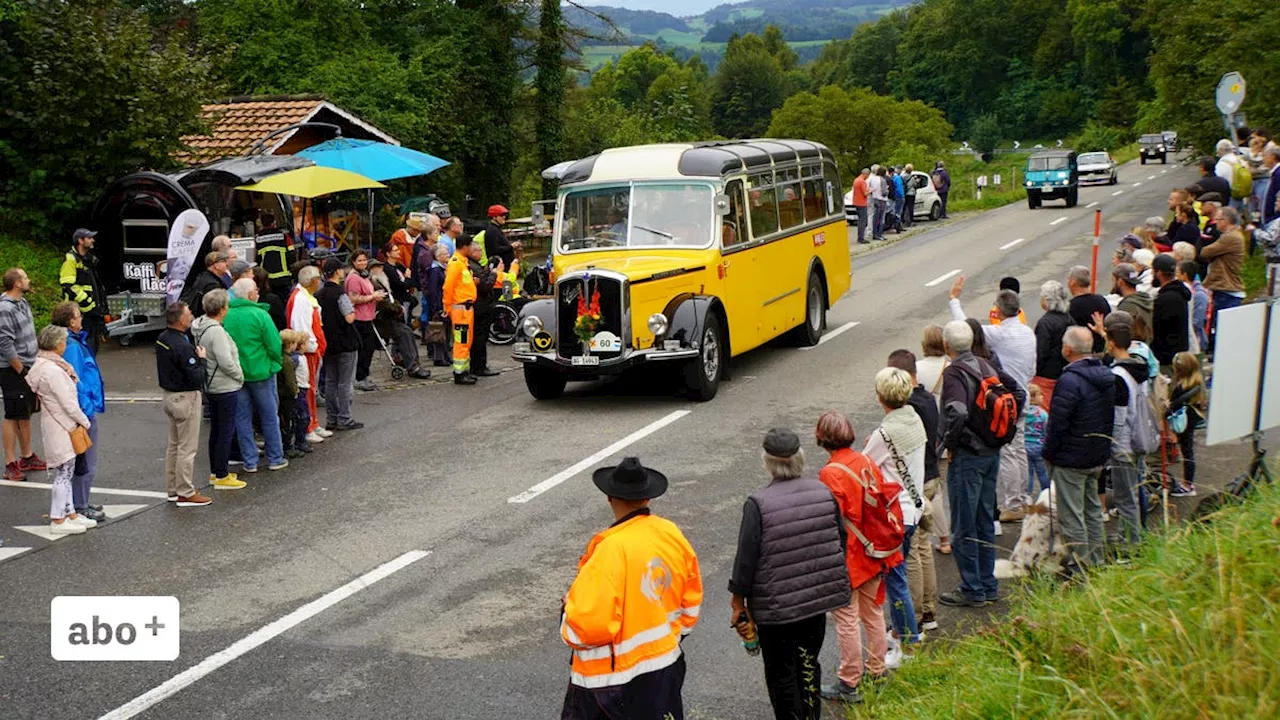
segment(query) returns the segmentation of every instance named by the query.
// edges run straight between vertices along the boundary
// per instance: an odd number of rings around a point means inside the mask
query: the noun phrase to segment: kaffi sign
[[[165,292],[165,284],[162,279],[157,276],[154,263],[123,263],[123,275],[125,279],[139,281],[139,292],[160,294]]]

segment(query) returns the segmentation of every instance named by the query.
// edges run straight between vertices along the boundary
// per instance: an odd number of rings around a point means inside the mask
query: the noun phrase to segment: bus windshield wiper
[[[642,230],[670,239],[674,239],[674,235],[661,231],[647,227],[633,224],[633,228]]]

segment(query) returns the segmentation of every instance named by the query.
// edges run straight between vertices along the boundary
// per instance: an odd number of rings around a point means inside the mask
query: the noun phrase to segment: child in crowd
[[[287,458],[292,459],[301,457],[309,450],[305,438],[305,430],[309,423],[309,412],[304,419],[300,418],[297,407],[299,394],[305,398],[306,387],[300,387],[299,379],[299,369],[305,375],[307,371],[305,362],[301,357],[299,350],[305,342],[305,335],[298,331],[288,329],[280,331],[282,350],[281,370],[277,377],[278,403],[281,426],[281,435]]]
[[[1194,453],[1195,447],[1194,433],[1197,427],[1206,415],[1208,393],[1197,356],[1189,352],[1179,352],[1173,359],[1174,380],[1171,392],[1171,401],[1166,417],[1177,436],[1183,461],[1184,481],[1170,494],[1175,497],[1192,497],[1196,496],[1195,476],[1196,466]]]
[[[1049,485],[1047,470],[1042,454],[1048,415],[1044,407],[1044,397],[1042,388],[1032,383],[1028,388],[1029,400],[1025,420],[1025,444],[1029,470],[1028,490],[1031,497],[1038,497],[1041,490],[1048,489]]]

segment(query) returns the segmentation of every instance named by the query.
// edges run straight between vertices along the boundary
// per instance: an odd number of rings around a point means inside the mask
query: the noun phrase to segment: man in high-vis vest
[[[652,515],[648,503],[665,492],[669,483],[664,475],[641,465],[638,459],[631,456],[615,467],[600,468],[593,475],[594,484],[607,496],[617,522],[593,537],[579,563],[578,574],[564,599],[561,637],[573,650],[570,679],[561,720],[621,718],[683,719],[681,694],[686,668],[680,642],[697,624],[703,592],[697,556],[675,523]]]
[[[474,319],[474,306],[477,295],[476,282],[469,265],[473,251],[471,238],[464,237],[457,240],[457,250],[447,265],[443,291],[443,307],[451,322],[453,335],[452,366],[455,384],[474,385],[478,381],[470,372],[470,358]]]
[[[96,356],[101,338],[105,330],[106,300],[97,271],[98,257],[92,252],[97,232],[82,228],[73,233],[73,248],[66,255],[60,270],[59,280],[64,298],[78,304],[82,317],[82,328],[86,333],[91,352]]]
[[[258,263],[267,274],[269,284],[274,292],[280,297],[288,297],[292,283],[291,264],[295,261],[296,250],[290,236],[276,226],[274,215],[268,213],[261,216],[262,228],[257,235],[255,243]]]

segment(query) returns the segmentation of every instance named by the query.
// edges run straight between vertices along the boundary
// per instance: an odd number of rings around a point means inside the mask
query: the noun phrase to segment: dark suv
[[[1153,160],[1158,159],[1163,164],[1167,164],[1167,156],[1168,148],[1166,144],[1165,137],[1160,133],[1142,135],[1139,140],[1141,164],[1147,164],[1148,158]]]

